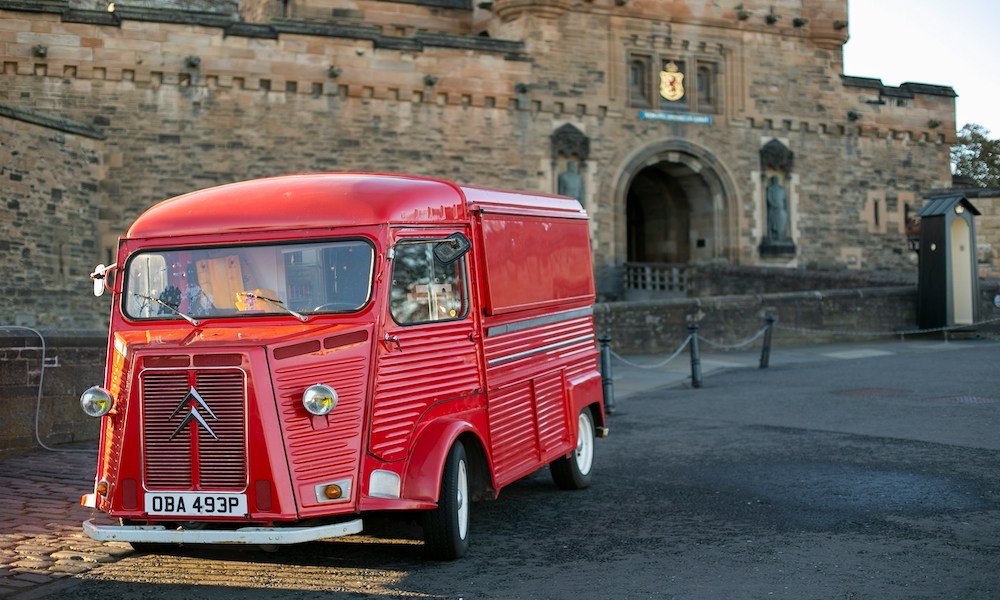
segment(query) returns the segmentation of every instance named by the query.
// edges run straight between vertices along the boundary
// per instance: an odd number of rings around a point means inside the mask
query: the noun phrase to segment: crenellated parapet
[[[651,79],[660,56],[686,60],[691,68],[710,70],[717,98],[687,110],[708,111],[716,124],[758,127],[770,121],[774,128],[946,143],[954,141],[954,91],[944,86],[908,83],[898,87],[883,86],[880,80],[842,76],[835,72],[810,76],[794,94],[817,94],[817,101],[799,108],[781,105],[791,94],[765,80],[784,75],[768,66],[769,62],[789,70],[788,58],[774,53],[791,39],[807,46],[832,31],[846,39],[846,2],[796,0],[728,3],[690,1],[672,4],[673,9],[651,18],[656,8],[648,1],[597,0],[571,4],[568,0],[471,2],[467,0],[427,0],[396,4],[367,0],[346,4],[329,0],[288,3],[260,0],[237,4],[229,0],[123,0],[108,10],[104,0],[0,0],[0,8],[19,29],[5,45],[0,68],[4,74],[82,80],[119,81],[137,85],[260,91],[275,94],[372,99],[548,113],[560,117],[639,117],[628,96],[630,62],[648,59]],[[608,24],[604,31],[587,29],[596,19]],[[60,35],[51,34],[52,23],[59,23]],[[489,36],[487,29],[504,35],[507,39]],[[688,86],[697,84],[694,70]]]
[[[11,42],[0,46],[2,71],[6,75],[38,76],[77,80],[99,80],[153,86],[174,85],[186,88],[228,88],[264,91],[268,93],[391,99],[401,101],[505,108],[518,106],[517,83],[530,80],[530,60],[522,43],[477,36],[422,30],[404,36],[388,34],[379,26],[354,23],[317,22],[276,18],[264,23],[246,23],[229,14],[116,5],[114,11],[73,9],[65,2],[28,2],[0,0],[0,15],[23,26]],[[61,34],[50,33],[56,22]]]

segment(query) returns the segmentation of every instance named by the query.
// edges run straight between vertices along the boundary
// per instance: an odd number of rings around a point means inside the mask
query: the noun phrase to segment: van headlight
[[[103,388],[97,386],[93,386],[85,391],[81,396],[80,401],[82,409],[88,416],[95,417],[100,417],[106,415],[111,409],[113,405],[113,399],[108,391]]]
[[[303,405],[308,412],[314,415],[321,416],[325,415],[332,411],[336,406],[338,399],[336,391],[330,386],[323,384],[316,384],[307,388],[303,394],[302,401]]]

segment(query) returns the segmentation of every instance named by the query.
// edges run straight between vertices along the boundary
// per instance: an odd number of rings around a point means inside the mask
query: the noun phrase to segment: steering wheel
[[[313,311],[327,311],[348,310],[353,311],[359,308],[357,304],[344,301],[336,301],[322,304],[314,308]]]

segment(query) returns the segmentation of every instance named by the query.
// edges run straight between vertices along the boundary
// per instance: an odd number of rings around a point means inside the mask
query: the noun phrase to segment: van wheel
[[[461,441],[456,441],[449,451],[442,478],[438,504],[438,508],[424,512],[422,523],[427,550],[432,557],[441,560],[453,560],[461,557],[467,552],[469,541],[470,506],[468,466],[465,449]]]
[[[578,416],[578,439],[575,451],[567,457],[562,457],[550,463],[550,472],[555,483],[559,488],[568,490],[583,489],[590,485],[594,457],[595,437],[595,430],[590,410],[585,408]]]

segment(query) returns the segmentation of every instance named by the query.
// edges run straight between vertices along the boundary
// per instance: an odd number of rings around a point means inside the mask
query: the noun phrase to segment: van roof
[[[150,208],[137,218],[126,233],[129,239],[271,230],[291,230],[321,227],[408,223],[420,224],[467,221],[470,211],[480,209],[488,211],[544,214],[586,219],[586,214],[574,199],[558,196],[460,185],[444,180],[408,175],[365,173],[310,173],[249,180],[195,191],[163,201]]]

